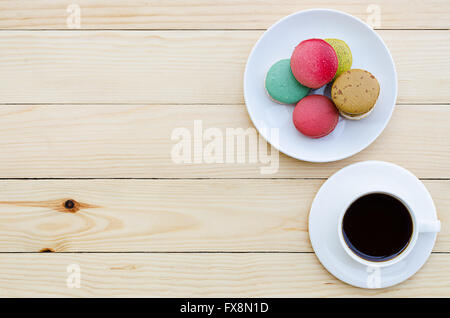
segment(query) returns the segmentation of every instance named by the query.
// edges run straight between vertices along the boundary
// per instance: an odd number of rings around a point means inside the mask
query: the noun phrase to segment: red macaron
[[[306,136],[313,138],[318,138],[323,137],[332,132],[338,123],[339,115],[334,103],[328,98],[322,95],[309,95],[298,102],[293,113],[293,122],[297,130]]]
[[[315,89],[319,88],[328,83],[333,79],[338,68],[338,59],[335,51],[332,46],[322,39],[310,39],[301,42],[295,49],[291,57],[291,69],[294,76],[302,85]]]

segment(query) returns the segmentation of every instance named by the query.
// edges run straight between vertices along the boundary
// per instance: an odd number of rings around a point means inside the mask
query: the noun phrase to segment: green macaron
[[[352,63],[352,54],[350,49],[348,45],[343,41],[339,39],[329,38],[324,40],[331,45],[334,49],[336,53],[338,60],[338,68],[334,77],[334,79],[338,78],[341,74],[351,69]]]
[[[271,67],[267,73],[265,81],[265,87],[268,94],[274,101],[284,104],[293,104],[299,101],[309,93],[310,88],[304,86],[296,80],[292,73],[290,65],[290,59],[284,59],[277,62],[273,65]]]

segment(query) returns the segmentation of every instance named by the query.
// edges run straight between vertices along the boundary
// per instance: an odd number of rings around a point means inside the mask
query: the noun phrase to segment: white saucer
[[[377,191],[381,188],[398,194],[408,202],[412,210],[416,211],[419,218],[431,220],[437,220],[436,210],[431,196],[421,181],[407,170],[391,163],[378,161],[366,161],[347,166],[334,174],[322,185],[313,202],[309,217],[309,233],[312,246],[318,258],[322,264],[329,272],[342,281],[354,286],[364,288],[383,288],[395,285],[404,281],[417,272],[427,260],[433,248],[437,233],[420,233],[414,249],[404,259],[393,265],[379,269],[377,273],[352,259],[344,250],[339,241],[337,227],[339,215],[356,194],[367,191]],[[375,273],[379,282],[373,285],[373,280]]]
[[[356,154],[371,144],[381,133],[389,121],[395,105],[397,94],[397,76],[393,60],[388,49],[379,35],[367,25],[357,18],[339,11],[322,9],[316,9],[298,12],[282,19],[267,30],[256,43],[247,61],[244,78],[244,93],[247,109],[253,123],[260,134],[274,147],[285,154],[297,159],[314,162],[326,162],[339,160]],[[344,40],[349,46],[352,52],[353,60],[352,68],[360,68],[371,72],[378,79],[380,86],[380,94],[372,113],[368,117],[358,121],[340,118],[337,126],[333,132],[323,138],[313,139],[306,137],[296,130],[292,120],[294,105],[281,105],[271,100],[266,94],[264,84],[266,73],[272,64],[281,59],[289,59],[294,49],[300,42],[310,38],[338,38]],[[269,128],[278,128],[278,134],[267,134]],[[318,91],[314,91],[315,94],[322,94]]]

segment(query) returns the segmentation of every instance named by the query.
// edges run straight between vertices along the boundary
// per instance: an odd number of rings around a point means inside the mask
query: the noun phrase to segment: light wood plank
[[[0,103],[178,103],[182,104],[205,103],[222,104],[243,103],[242,81],[245,64],[249,53],[262,31],[51,31],[42,32],[21,31],[0,32]],[[450,61],[444,53],[450,51],[450,31],[417,31],[381,30],[380,34],[388,44],[395,59],[399,76],[399,103],[450,103]]]
[[[450,178],[449,154],[450,144],[450,125],[450,107],[426,105],[422,106],[401,105],[397,107],[391,120],[386,129],[376,141],[364,151],[350,158],[332,163],[316,164],[298,161],[280,153],[277,172],[277,162],[263,163],[259,154],[255,163],[250,163],[248,157],[248,139],[243,163],[182,163],[175,163],[172,159],[172,149],[179,143],[179,139],[170,139],[174,130],[184,126],[191,135],[191,145],[192,153],[194,140],[199,140],[194,134],[194,120],[202,120],[202,129],[217,128],[225,137],[227,128],[253,128],[244,105],[163,105],[159,106],[101,105],[90,105],[82,106],[62,105],[42,106],[0,106],[0,177],[5,178],[61,178],[98,177],[171,178],[208,178],[212,177],[229,178],[294,178],[301,177],[326,178],[339,169],[351,163],[366,160],[386,160],[403,166],[422,178]],[[274,174],[261,174],[261,169],[271,167]],[[227,142],[223,141],[224,154]],[[189,157],[194,161],[194,154]],[[210,142],[204,142],[205,147]]]
[[[341,10],[356,16],[366,22],[371,12],[370,5],[378,5],[381,15],[380,28],[408,28],[450,28],[450,3],[445,0],[432,1],[420,0],[411,5],[411,1],[405,0],[390,1],[386,0],[349,0],[345,1],[317,0],[313,2],[304,0],[279,0],[275,1],[259,0],[246,1],[236,0],[172,0],[168,1],[146,0],[124,0],[120,1],[94,0],[79,0],[75,1],[63,0],[5,0],[0,2],[0,28],[15,29],[59,29],[67,27],[66,20],[69,14],[66,10],[67,6],[72,3],[78,4],[81,9],[81,27],[85,29],[179,29],[183,28],[194,29],[254,29],[266,28],[279,19],[286,15],[302,10],[314,8],[327,8]]]
[[[58,252],[139,251],[264,251],[311,252],[308,231],[308,215],[313,199],[323,180],[254,180],[5,180],[0,182],[0,252],[35,252],[48,249]],[[450,229],[446,226],[450,221],[450,180],[424,181],[435,201],[439,217],[444,226],[439,234],[434,251],[450,253]],[[77,202],[72,210],[63,208],[67,198]]]
[[[180,297],[343,297],[450,297],[449,284],[450,272],[442,269],[450,267],[450,254],[434,254],[420,271],[408,280],[396,286],[379,290],[371,290],[352,287],[337,280],[323,268],[313,254],[285,254],[66,254],[62,255],[48,254],[6,254],[1,256],[0,269],[0,296],[7,297]],[[72,263],[80,266],[81,273],[80,288],[68,288],[66,280],[69,274],[66,268]]]

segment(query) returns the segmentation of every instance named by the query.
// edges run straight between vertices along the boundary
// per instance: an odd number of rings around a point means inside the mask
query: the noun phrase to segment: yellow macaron
[[[352,54],[350,49],[348,45],[343,41],[339,39],[330,38],[326,39],[323,39],[332,46],[336,53],[338,60],[338,68],[334,77],[334,79],[335,79],[340,76],[343,72],[350,70],[352,65]]]

